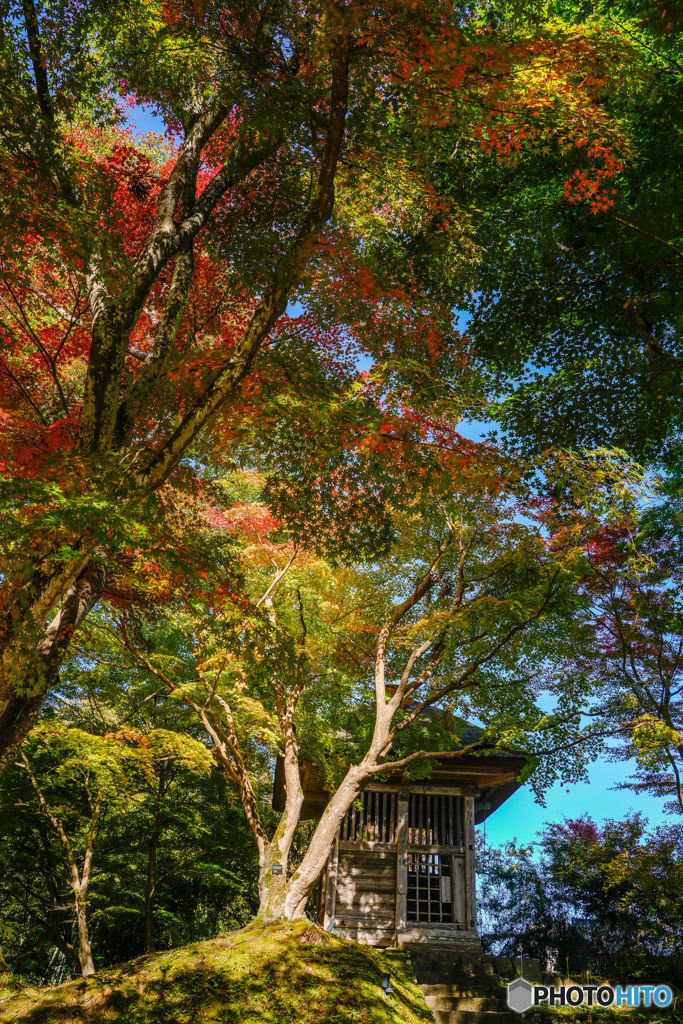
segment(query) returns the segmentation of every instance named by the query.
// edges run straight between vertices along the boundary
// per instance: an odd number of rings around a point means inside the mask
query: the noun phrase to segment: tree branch
[[[130,291],[125,301],[115,302],[109,294],[104,273],[97,253],[92,257],[87,275],[88,296],[93,316],[91,352],[86,377],[79,433],[79,449],[84,453],[104,451],[111,447],[119,409],[121,376],[132,330],[144,308],[154,283],[169,260],[182,251],[189,253],[192,242],[225,192],[247,176],[276,148],[278,141],[270,140],[245,152],[246,146],[235,146],[232,160],[219,170],[197,201],[189,205],[190,214],[177,227],[173,217],[184,188],[193,193],[203,144],[211,137],[207,130],[215,131],[226,115],[227,109],[220,118],[218,113],[197,122],[189,132],[173,171],[157,202],[157,212],[151,233],[135,263]],[[177,286],[172,297],[166,329],[169,338],[159,348],[166,355],[180,323],[187,292]],[[189,257],[178,267],[179,275],[189,262]]]
[[[615,222],[620,224],[637,233],[673,251],[679,256],[683,256],[683,251],[676,246],[654,234],[615,215],[606,210],[603,210],[604,215]]]
[[[47,144],[54,167],[55,176],[63,196],[70,205],[75,206],[77,202],[77,197],[63,161],[57,144],[54,108],[47,73],[47,67],[43,53],[40,38],[40,28],[34,0],[22,0],[22,8],[34,75],[37,100],[45,130],[43,142]]]
[[[333,65],[329,125],[315,196],[305,216],[289,252],[278,261],[270,284],[228,362],[204,394],[190,410],[141,475],[141,482],[153,488],[160,486],[167,478],[208,419],[215,413],[248,373],[254,358],[277,320],[285,310],[290,292],[300,278],[334,206],[334,187],[337,165],[344,136],[348,94],[348,40],[344,36],[337,42]],[[214,202],[209,195],[199,201],[188,222],[192,227],[196,217],[201,217],[204,202]],[[212,182],[205,191],[207,196],[213,186]],[[180,233],[186,232],[185,226],[181,224]]]

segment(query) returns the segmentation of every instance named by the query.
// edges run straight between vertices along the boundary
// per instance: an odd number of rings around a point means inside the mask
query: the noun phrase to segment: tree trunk
[[[6,699],[0,702],[0,774],[13,763],[24,740],[33,727],[48,693],[58,678],[59,670],[74,632],[101,597],[107,578],[105,565],[99,561],[88,561],[64,593],[59,611],[46,629],[43,638],[27,658],[25,650],[5,651],[6,661],[2,667],[12,679],[12,673],[22,679],[33,676],[41,681],[33,694],[23,695],[17,692],[16,681],[9,686]],[[106,552],[101,548],[96,551],[98,558],[105,558]]]
[[[31,697],[15,695],[10,697],[0,708],[0,775],[13,764],[25,738],[34,726],[47,695],[46,691],[39,695]]]
[[[93,807],[89,789],[85,786],[92,811],[91,822],[86,841],[86,849],[82,873],[80,877],[77,864],[71,851],[71,865],[72,887],[74,894],[78,928],[78,952],[82,976],[87,977],[96,974],[91,951],[87,923],[86,900],[92,861],[93,843],[96,827],[100,817],[102,800],[102,790],[98,792],[96,803]]]
[[[89,939],[85,900],[85,894],[78,893],[76,896],[76,909],[78,932],[78,956],[81,969],[81,974],[84,978],[92,976],[96,973]]]
[[[271,842],[262,844],[259,850],[259,888],[260,898],[259,915],[265,920],[279,920],[286,916],[286,900],[288,888],[288,865],[292,842],[299,822],[304,799],[300,776],[299,763],[294,732],[294,715],[301,690],[299,686],[287,697],[282,687],[274,681],[274,693],[284,740],[285,808]]]
[[[162,807],[166,789],[166,782],[168,770],[168,762],[162,762],[160,768],[158,790],[158,802],[151,839],[148,845],[147,874],[145,897],[144,934],[144,953],[154,953],[153,906],[157,876],[157,853],[160,840],[164,830]]]
[[[293,833],[299,818],[303,794],[296,808],[286,808],[272,841],[268,843],[263,843],[259,852],[259,916],[267,921],[282,920],[286,915],[285,907],[289,883],[288,872],[289,855]]]
[[[153,906],[156,884],[156,858],[158,842],[158,837],[154,842],[149,845],[148,850],[147,877],[145,897],[144,930],[144,941],[143,948],[145,954],[154,952],[153,911]]]
[[[272,921],[281,920],[286,916],[285,907],[288,883],[287,874],[287,864],[281,864],[272,848],[272,844],[269,844],[260,860],[259,871],[259,890],[260,900],[258,914],[264,921]],[[277,871],[277,867],[282,867],[282,873],[273,873],[273,867]]]
[[[72,845],[63,825],[50,808],[39,785],[26,756],[22,751],[20,755],[38,797],[41,806],[63,846],[70,869],[70,886],[74,895],[78,932],[78,952],[82,976],[87,977],[93,975],[95,971],[88,934],[86,910],[86,899],[92,863],[94,838],[102,807],[102,788],[98,792],[94,805],[86,779],[85,787],[91,812],[91,820],[86,839],[86,847],[82,873],[80,873]]]
[[[308,898],[323,871],[338,830],[349,808],[358,796],[367,777],[367,773],[361,765],[351,767],[343,781],[328,804],[317,826],[302,862],[290,879],[284,904],[284,917],[290,920],[303,916]]]
[[[348,809],[359,794],[367,774],[362,766],[352,766],[328,805],[317,827],[301,865],[289,877],[287,864],[293,830],[299,818],[303,796],[297,776],[298,790],[293,792],[272,842],[263,844],[259,852],[259,889],[260,897],[259,914],[265,921],[292,920],[304,916],[308,898],[323,871],[338,829]]]

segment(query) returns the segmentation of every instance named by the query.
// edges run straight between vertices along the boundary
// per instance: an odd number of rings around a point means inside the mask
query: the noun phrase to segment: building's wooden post
[[[407,861],[408,831],[408,791],[401,791],[398,795],[397,820],[397,886],[396,909],[396,929],[398,938],[398,931],[406,927],[407,915],[407,887],[408,878]]]
[[[475,867],[475,833],[474,810],[474,798],[466,795],[464,799],[465,809],[465,865],[467,929],[476,930],[477,923],[476,918],[476,890]]]
[[[318,903],[317,918],[318,922],[324,927],[327,902],[328,873],[329,869],[329,856],[328,858],[328,862],[322,874]]]
[[[331,920],[334,918],[336,906],[337,876],[338,872],[339,852],[339,833],[338,831],[328,862],[326,877],[325,910],[323,922],[323,927],[327,928]]]

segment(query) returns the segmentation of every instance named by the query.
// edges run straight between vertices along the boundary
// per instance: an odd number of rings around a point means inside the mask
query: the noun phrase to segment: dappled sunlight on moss
[[[269,926],[256,922],[244,929],[217,939],[157,955],[143,957],[86,981],[74,982],[27,996],[16,995],[0,1005],[0,1024],[69,1024],[73,1021],[86,1021],[98,1024],[201,1024],[219,1021],[223,1024],[320,1024],[414,1024],[433,1020],[409,967],[400,957],[322,933],[303,922]],[[391,999],[383,999],[380,982],[385,971],[390,971],[395,994]]]

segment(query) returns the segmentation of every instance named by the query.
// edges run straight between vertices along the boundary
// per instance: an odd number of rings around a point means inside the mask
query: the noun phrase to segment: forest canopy
[[[125,954],[191,941],[250,920],[301,917],[310,909],[338,827],[365,787],[379,777],[428,778],[437,756],[524,755],[524,777],[540,797],[556,779],[578,780],[604,748],[637,764],[623,785],[667,798],[674,814],[682,813],[680,457],[681,83],[680,14],[648,0],[619,3],[447,3],[442,1],[224,3],[219,0],[0,0],[0,560],[0,833],[3,837],[0,940],[10,970],[45,982],[93,972]],[[302,760],[315,765],[331,798],[318,823],[302,822]],[[272,776],[278,757],[285,773],[284,811],[271,809]],[[140,108],[152,110],[164,131],[142,135],[134,126]],[[477,742],[463,742],[462,722],[479,724]],[[472,441],[472,419],[492,428]]]

